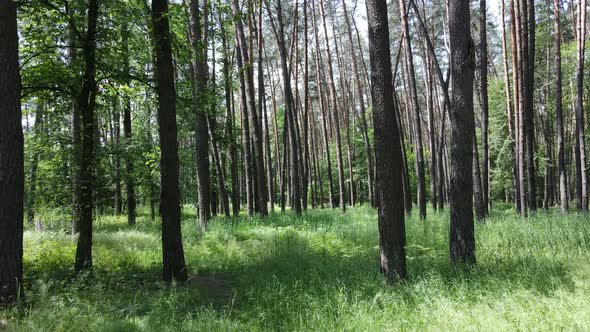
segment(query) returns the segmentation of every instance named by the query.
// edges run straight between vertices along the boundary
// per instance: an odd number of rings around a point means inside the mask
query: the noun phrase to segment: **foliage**
[[[57,330],[80,331],[123,330],[127,331],[220,330],[509,330],[588,330],[590,320],[590,228],[583,215],[563,216],[555,211],[539,213],[524,221],[516,217],[513,210],[495,209],[487,221],[476,225],[477,254],[478,264],[468,269],[448,263],[448,213],[429,211],[428,221],[419,221],[416,215],[407,221],[407,254],[410,279],[402,284],[386,285],[376,268],[378,257],[376,212],[366,207],[351,209],[345,216],[333,210],[314,210],[297,219],[292,213],[274,214],[267,219],[242,217],[215,220],[206,234],[197,236],[193,232],[196,216],[192,209],[185,207],[183,211],[184,242],[187,262],[192,276],[186,285],[166,285],[160,281],[161,257],[158,223],[151,223],[141,209],[136,227],[128,227],[124,218],[105,215],[96,220],[95,247],[95,267],[86,274],[75,276],[72,269],[76,239],[62,231],[70,225],[57,220],[42,231],[27,230],[25,234],[25,263],[27,302],[25,308],[0,311],[0,321],[5,321],[9,330]]]

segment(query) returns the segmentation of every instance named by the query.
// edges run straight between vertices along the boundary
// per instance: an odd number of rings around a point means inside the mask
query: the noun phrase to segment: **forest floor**
[[[245,217],[213,220],[206,235],[195,235],[195,211],[186,207],[183,212],[183,231],[185,255],[191,278],[187,284],[168,285],[160,281],[161,255],[159,224],[148,221],[147,215],[140,215],[136,227],[127,226],[124,217],[102,216],[95,221],[94,246],[94,269],[76,277],[72,271],[76,240],[65,232],[68,227],[56,217],[45,222],[43,230],[26,230],[25,237],[26,308],[0,310],[0,330],[99,331],[150,331],[305,330],[322,331],[345,330],[365,331],[402,330],[590,330],[590,221],[588,217],[574,214],[564,217],[556,211],[542,212],[523,222],[510,211],[495,210],[487,221],[476,225],[477,265],[468,268],[450,265],[448,258],[448,211],[438,213],[430,210],[428,220],[423,222],[413,217],[407,220],[407,261],[410,278],[406,282],[388,285],[378,273],[377,223],[375,210],[365,207],[351,208],[344,216],[337,210],[315,210],[297,218],[290,214],[277,213],[265,219]]]

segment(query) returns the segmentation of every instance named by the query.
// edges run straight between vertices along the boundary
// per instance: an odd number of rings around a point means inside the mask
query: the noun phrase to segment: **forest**
[[[589,129],[590,79],[586,66],[587,0],[0,0],[0,331],[215,331],[590,330],[590,231],[588,165],[585,132]]]

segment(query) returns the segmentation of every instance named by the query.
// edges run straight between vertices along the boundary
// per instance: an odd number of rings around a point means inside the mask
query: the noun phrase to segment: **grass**
[[[426,223],[411,217],[407,222],[407,253],[410,279],[403,283],[387,285],[377,271],[378,257],[376,212],[371,208],[351,208],[346,215],[330,210],[311,211],[298,219],[290,213],[273,215],[265,219],[243,217],[213,220],[206,235],[195,235],[195,213],[187,207],[183,212],[183,231],[185,254],[191,277],[189,283],[168,285],[160,281],[161,259],[159,226],[141,215],[135,228],[127,226],[123,217],[103,216],[95,221],[94,268],[81,276],[74,275],[75,238],[66,233],[67,226],[56,218],[45,225],[43,231],[26,230],[25,237],[26,306],[0,311],[0,329],[36,331],[228,331],[296,330],[313,331],[352,330],[356,331],[403,330],[590,330],[590,227],[587,216],[573,214],[565,217],[554,211],[540,213],[523,222],[511,212],[495,210],[487,221],[476,225],[477,265],[469,268],[451,265],[448,260],[448,213],[430,211]]]

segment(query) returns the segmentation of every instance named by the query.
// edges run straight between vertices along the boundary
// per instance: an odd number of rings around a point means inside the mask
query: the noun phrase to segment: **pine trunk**
[[[24,187],[24,146],[22,126],[21,101],[21,85],[19,67],[17,22],[17,13],[15,1],[9,0],[0,3],[0,157],[0,203],[0,307],[7,305],[23,297],[23,219]]]

